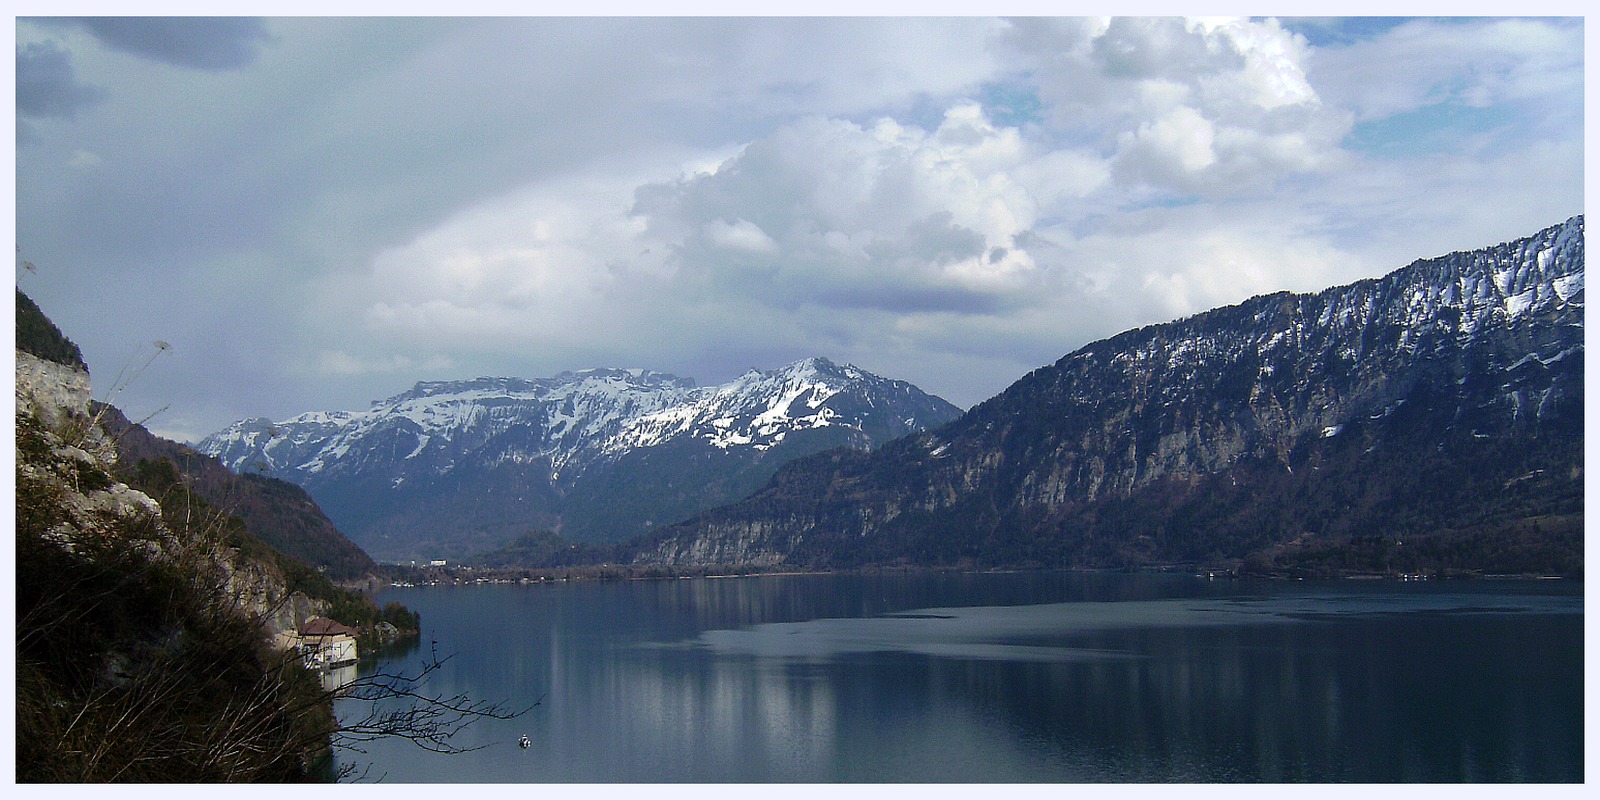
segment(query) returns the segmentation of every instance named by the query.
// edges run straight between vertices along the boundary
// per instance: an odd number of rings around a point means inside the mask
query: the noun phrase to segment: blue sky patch
[[[1443,103],[1380,119],[1358,123],[1343,143],[1346,148],[1390,161],[1459,151],[1467,142],[1516,123],[1523,115],[1504,105],[1482,108],[1455,103]]]
[[[1305,37],[1313,47],[1339,47],[1376,38],[1410,21],[1409,17],[1350,17],[1340,18],[1318,17],[1280,17],[1279,22],[1286,28]]]
[[[1017,127],[1043,121],[1044,107],[1034,87],[1013,83],[993,83],[985,86],[981,91],[980,100],[989,119],[996,125],[1006,127]]]

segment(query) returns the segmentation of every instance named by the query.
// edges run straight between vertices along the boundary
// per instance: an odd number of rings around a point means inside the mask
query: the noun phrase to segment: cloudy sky
[[[1582,19],[599,18],[19,19],[15,25],[17,282],[83,349],[101,395],[175,439],[196,439],[239,418],[365,407],[425,379],[544,375],[596,366],[649,367],[714,383],[816,354],[915,383],[964,407],[993,395],[1030,370],[1098,338],[1277,290],[1311,291],[1387,272],[1416,259],[1513,240],[1583,212]]]

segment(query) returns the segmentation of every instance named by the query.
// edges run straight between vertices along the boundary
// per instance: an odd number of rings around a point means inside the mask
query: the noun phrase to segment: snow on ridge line
[[[602,446],[608,452],[655,446],[681,435],[694,436],[722,449],[748,445],[764,450],[782,441],[787,431],[825,427],[836,423],[839,414],[824,404],[843,389],[824,382],[804,380],[807,370],[771,373],[750,373],[700,398],[626,421],[620,431]],[[817,413],[794,416],[789,412],[804,397],[805,405]],[[739,417],[757,411],[747,422],[740,423]]]

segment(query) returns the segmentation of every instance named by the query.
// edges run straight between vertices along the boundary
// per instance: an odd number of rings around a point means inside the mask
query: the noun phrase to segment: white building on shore
[[[298,646],[307,666],[314,669],[326,669],[347,666],[355,663],[358,656],[356,638],[359,632],[355,629],[322,617],[312,617],[300,625],[298,632]]]

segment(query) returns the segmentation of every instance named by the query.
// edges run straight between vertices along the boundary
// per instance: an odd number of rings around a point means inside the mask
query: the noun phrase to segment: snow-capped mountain
[[[925,429],[953,417],[950,404],[927,395],[910,384],[873,375],[850,365],[839,366],[823,358],[812,358],[772,372],[751,371],[722,386],[690,392],[675,406],[629,418],[616,434],[607,438],[603,449],[611,453],[656,446],[680,438],[699,440],[720,449],[747,447],[760,451],[770,449],[798,431],[835,427],[862,448]]]
[[[397,482],[447,474],[468,464],[466,454],[476,454],[476,461],[491,466],[506,462],[545,465],[552,483],[566,470],[576,472],[608,450],[607,444],[631,419],[676,407],[697,394],[692,381],[647,370],[595,369],[538,379],[501,378],[419,383],[409,391],[375,403],[366,411],[311,412],[278,422],[257,418],[240,422],[203,440],[199,448],[241,471],[262,471],[303,484],[383,470]]]
[[[1449,568],[1538,569],[1581,562],[1584,267],[1582,216],[1515,242],[1416,262],[1385,276],[1311,294],[1277,293],[1095,342],[1031,373],[946,426],[894,442],[872,453],[820,456],[789,464],[760,493],[662,532],[638,557],[649,563],[746,563],[830,567],[886,562],[1102,566],[1257,557],[1267,564],[1291,549],[1301,561],[1357,542],[1406,542],[1408,556]]]
[[[775,371],[752,371],[722,386],[697,387],[692,380],[649,370],[594,369],[535,379],[499,378],[423,383],[360,412],[311,412],[281,421],[246,419],[204,439],[197,448],[242,472],[259,471],[303,485],[343,529],[378,558],[426,557],[446,552],[459,555],[536,526],[551,527],[574,539],[617,539],[737,497],[759,485],[781,461],[834,446],[869,447],[952,420],[960,410],[907,384],[814,357]],[[451,547],[439,543],[469,535]]]

